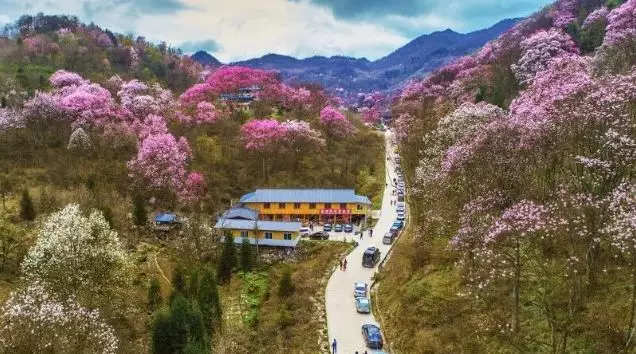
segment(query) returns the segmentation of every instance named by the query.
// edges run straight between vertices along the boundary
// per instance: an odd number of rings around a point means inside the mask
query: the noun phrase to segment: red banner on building
[[[351,214],[351,210],[347,209],[321,209],[320,212],[321,215],[347,215]]]

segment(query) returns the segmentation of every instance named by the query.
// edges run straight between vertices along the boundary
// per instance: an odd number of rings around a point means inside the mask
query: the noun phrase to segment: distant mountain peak
[[[216,67],[222,65],[222,63],[217,59],[206,51],[198,51],[191,56],[192,59],[198,62],[203,65]]]

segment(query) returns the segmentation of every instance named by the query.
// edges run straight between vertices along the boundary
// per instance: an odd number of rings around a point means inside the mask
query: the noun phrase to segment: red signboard
[[[347,209],[321,209],[320,212],[321,215],[347,215],[351,214],[351,210]]]

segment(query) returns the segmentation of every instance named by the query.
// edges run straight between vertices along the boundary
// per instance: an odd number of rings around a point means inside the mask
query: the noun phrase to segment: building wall
[[[349,209],[352,215],[365,215],[370,207],[364,204],[349,203],[345,203],[343,208],[341,207],[340,203],[331,203],[330,206],[325,203],[315,203],[315,207],[312,209],[310,203],[300,203],[299,208],[295,207],[294,203],[284,203],[284,208],[278,203],[270,203],[268,208],[264,207],[266,203],[245,203],[246,207],[258,210],[262,215],[320,215],[320,209]],[[357,209],[359,205],[361,209]]]
[[[270,232],[272,233],[272,240],[284,240],[284,234],[288,232],[277,231],[260,231],[259,229],[258,234],[259,243],[261,240],[265,240],[265,233]],[[255,234],[254,230],[242,230],[234,229],[229,231],[231,231],[232,235],[235,239],[242,237],[241,232],[246,231],[249,238],[254,238]],[[290,232],[292,235],[292,240],[296,240],[299,236],[299,232]]]

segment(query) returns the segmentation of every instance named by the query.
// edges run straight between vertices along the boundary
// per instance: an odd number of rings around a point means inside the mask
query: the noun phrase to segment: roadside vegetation
[[[579,1],[561,0],[523,21],[473,55],[464,57],[407,86],[394,106],[395,126],[406,176],[412,220],[404,238],[400,240],[381,277],[379,295],[380,306],[392,352],[410,353],[507,352],[583,352],[607,353],[634,352],[636,325],[636,258],[633,221],[636,214],[636,185],[634,179],[635,104],[636,96],[634,37],[636,1]]]

